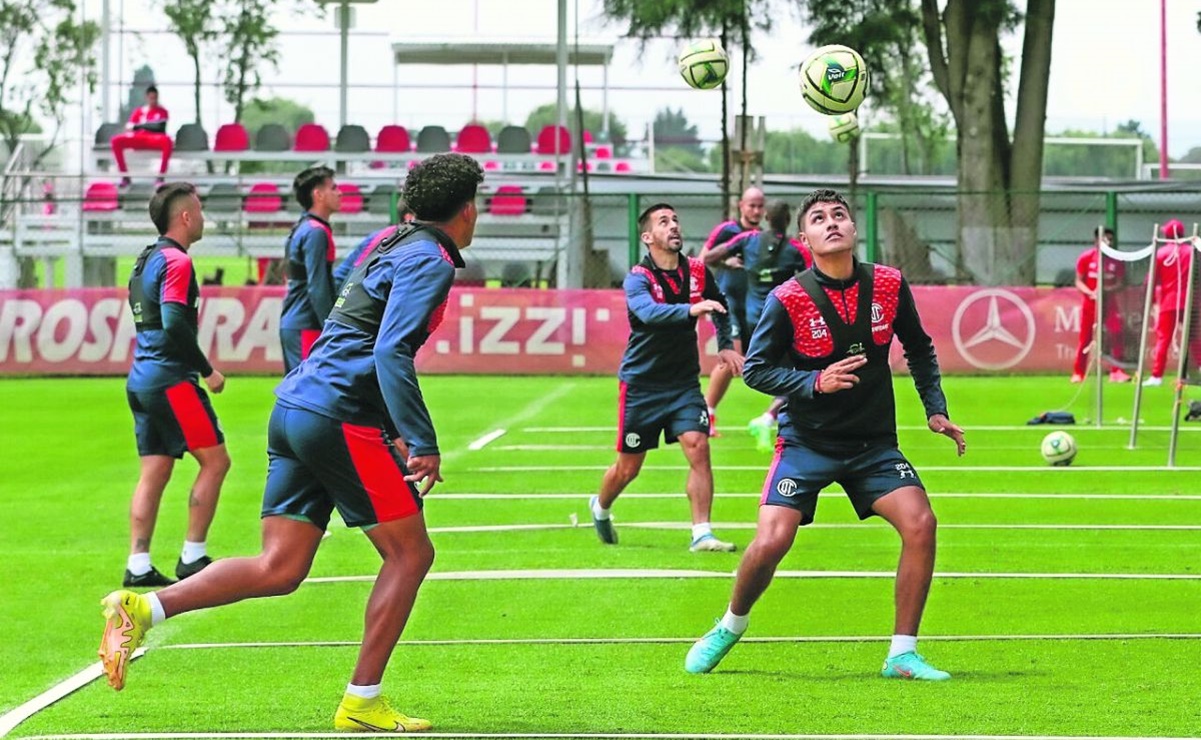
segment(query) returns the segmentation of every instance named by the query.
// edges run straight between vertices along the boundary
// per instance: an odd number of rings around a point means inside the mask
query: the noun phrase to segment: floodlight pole
[[[110,87],[111,83],[110,56],[110,29],[111,23],[110,0],[103,0],[101,15],[101,79],[99,88],[101,96],[101,109],[102,123],[112,122],[110,103],[111,95]]]
[[[349,0],[342,0],[338,9],[340,24],[340,57],[341,61],[340,84],[340,115],[339,124],[342,128],[348,122],[348,41],[350,21],[350,9]]]
[[[1160,56],[1161,87],[1160,124],[1159,179],[1164,180],[1169,179],[1168,144],[1168,98],[1167,75],[1167,17],[1166,6],[1167,0],[1160,0],[1161,43]]]

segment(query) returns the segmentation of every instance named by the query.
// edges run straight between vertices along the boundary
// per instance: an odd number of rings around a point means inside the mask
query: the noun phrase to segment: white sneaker
[[[1142,384],[1145,387],[1153,387],[1162,386],[1163,382],[1162,377],[1151,376],[1144,380]]]
[[[737,550],[737,545],[733,543],[721,541],[711,534],[706,534],[693,541],[689,549],[692,552],[733,552]]]

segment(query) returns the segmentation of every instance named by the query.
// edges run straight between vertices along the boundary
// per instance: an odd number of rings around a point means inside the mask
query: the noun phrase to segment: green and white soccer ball
[[[800,69],[802,94],[807,103],[821,114],[832,115],[854,112],[863,102],[868,85],[868,71],[860,54],[853,49],[840,45],[827,45],[818,49],[803,62]]]
[[[845,113],[829,117],[828,127],[831,137],[836,141],[840,143],[847,143],[858,136],[860,129],[856,113]]]
[[[729,69],[729,60],[727,54],[717,39],[701,39],[688,43],[678,56],[678,63],[680,74],[688,85],[697,89],[711,89],[719,87],[727,76]]]
[[[1074,438],[1065,431],[1055,431],[1046,435],[1041,443],[1041,453],[1046,462],[1053,466],[1067,466],[1071,464],[1077,453],[1077,447]]]

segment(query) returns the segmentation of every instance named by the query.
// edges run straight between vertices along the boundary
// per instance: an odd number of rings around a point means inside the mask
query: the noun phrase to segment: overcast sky
[[[391,42],[402,39],[462,37],[517,38],[554,42],[557,0],[382,0],[357,9],[350,56],[350,84],[374,86],[351,89],[350,120],[373,130],[393,120],[411,127],[437,123],[453,132],[475,114],[482,119],[507,118],[521,124],[532,107],[554,100],[554,68],[510,67],[508,103],[498,88],[503,80],[500,68],[481,68],[474,73],[480,89],[472,91],[472,67],[410,67],[397,70],[391,62]],[[1159,137],[1159,0],[1058,0],[1048,110],[1048,132],[1072,128],[1107,131],[1129,118],[1141,121],[1145,130]],[[606,25],[599,15],[600,0],[568,0],[570,35],[578,29],[582,39],[617,44],[609,77],[609,106],[635,131],[642,129],[660,107],[681,107],[706,139],[719,137],[719,93],[686,89],[675,70],[675,42],[655,42],[642,51],[636,42],[619,39],[620,28]],[[263,95],[279,95],[305,102],[331,131],[338,126],[339,47],[331,11],[326,19],[279,14],[278,25],[284,32],[280,72],[266,71]],[[114,73],[128,80],[134,68],[148,62],[153,68],[176,123],[192,119],[191,66],[177,37],[162,33],[166,25],[149,0],[110,0],[115,23],[122,14],[129,33],[114,37],[111,54]],[[803,127],[815,133],[824,132],[825,119],[809,109],[800,98],[795,68],[810,49],[802,21],[786,13],[769,36],[760,33],[754,41],[759,60],[751,67],[748,93],[751,112],[767,116],[769,129]],[[1201,36],[1196,29],[1201,0],[1168,0],[1169,150],[1176,157],[1201,144]],[[232,109],[207,90],[202,119],[210,130],[232,118]],[[585,69],[580,75],[585,107],[601,107],[601,72]],[[397,76],[404,84],[446,86],[440,93],[426,88],[402,87],[398,96],[391,89]],[[206,65],[206,81],[214,81],[222,65],[213,58]],[[101,0],[86,0],[86,11],[95,18],[100,14]],[[1006,41],[1009,54],[1020,55],[1020,36]],[[734,96],[740,95],[741,80],[734,80]]]

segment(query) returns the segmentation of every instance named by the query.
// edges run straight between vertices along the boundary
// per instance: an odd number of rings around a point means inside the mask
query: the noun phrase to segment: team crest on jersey
[[[640,434],[632,432],[625,435],[625,443],[627,447],[635,448],[640,446],[641,442]]]
[[[776,488],[777,492],[782,496],[790,498],[796,494],[797,490],[797,484],[795,480],[788,478],[778,481]]]
[[[877,324],[883,321],[884,315],[884,311],[883,306],[876,302],[871,303],[871,320],[873,324]]]
[[[829,330],[824,319],[820,317],[815,318],[810,318],[809,325],[810,337],[813,339],[821,339],[829,337]]]
[[[702,293],[702,290],[699,284],[699,282],[696,276],[692,275],[690,278],[689,287],[690,285],[690,295],[698,295]]]

